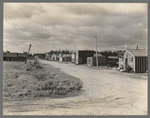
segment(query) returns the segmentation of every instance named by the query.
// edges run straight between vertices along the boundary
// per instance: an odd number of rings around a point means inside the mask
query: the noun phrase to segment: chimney
[[[136,49],[138,49],[138,45],[137,44]]]

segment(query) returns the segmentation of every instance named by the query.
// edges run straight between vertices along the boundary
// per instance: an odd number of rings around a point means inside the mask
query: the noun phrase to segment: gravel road
[[[29,101],[15,102],[16,106],[17,107],[13,107],[13,111],[9,103],[8,107],[6,103],[5,104],[6,107],[3,110],[3,114],[6,115],[14,115],[12,114],[19,115],[147,115],[147,107],[148,101],[147,103],[148,81],[148,77],[143,74],[131,74],[119,72],[115,70],[109,69],[105,67],[99,67],[98,69],[90,67],[88,67],[85,65],[79,65],[69,64],[43,60],[39,60],[41,63],[53,65],[54,67],[59,68],[64,72],[73,76],[80,78],[83,82],[84,83],[83,87],[79,96],[66,98],[54,99],[47,98],[38,100]]]

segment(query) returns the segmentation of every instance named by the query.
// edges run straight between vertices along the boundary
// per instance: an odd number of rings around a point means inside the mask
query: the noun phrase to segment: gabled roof
[[[81,49],[76,51],[79,51],[82,52],[80,51],[85,52],[96,52],[93,50],[87,50]]]
[[[127,49],[126,51],[133,55],[133,56],[138,57],[139,56],[140,57],[144,56],[148,56],[148,50],[146,49]]]

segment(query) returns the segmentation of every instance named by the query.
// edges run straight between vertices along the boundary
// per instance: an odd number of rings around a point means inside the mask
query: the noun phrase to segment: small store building
[[[50,52],[46,52],[45,55],[45,59],[49,60],[50,58]]]
[[[59,61],[59,56],[55,54],[52,54],[51,56],[51,60],[55,61]]]
[[[59,54],[59,62],[71,62],[71,58],[72,54]]]
[[[133,70],[135,73],[139,73],[146,72],[148,69],[148,50],[144,49],[140,49],[136,48],[138,49],[128,49],[124,50],[124,53],[122,57],[119,57],[119,68],[123,68],[121,69],[126,70],[128,65],[129,66],[133,69]]]
[[[71,60],[72,63],[75,63],[76,59],[76,54],[74,53],[72,53]]]
[[[96,51],[88,50],[77,50],[76,53],[76,60],[75,64],[87,64],[87,57],[93,57],[95,52]]]

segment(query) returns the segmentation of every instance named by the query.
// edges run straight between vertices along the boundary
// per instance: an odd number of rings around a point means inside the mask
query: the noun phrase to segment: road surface
[[[148,76],[147,76],[140,74],[131,74],[115,71],[117,70],[107,69],[107,67],[102,67],[96,68],[88,67],[84,65],[78,65],[62,63],[50,61],[43,60],[39,60],[41,63],[53,65],[54,67],[59,68],[64,72],[73,76],[80,78],[83,82],[84,83],[83,87],[79,96],[65,98],[53,99],[48,98],[26,102],[27,101],[17,102],[16,100],[16,107],[13,107],[13,111],[9,106],[4,108],[4,110],[3,114],[11,115],[15,114],[16,115],[147,115],[147,103],[148,105],[147,98],[148,87],[147,85],[148,80]],[[17,103],[18,105],[19,103],[19,109],[18,107]]]

